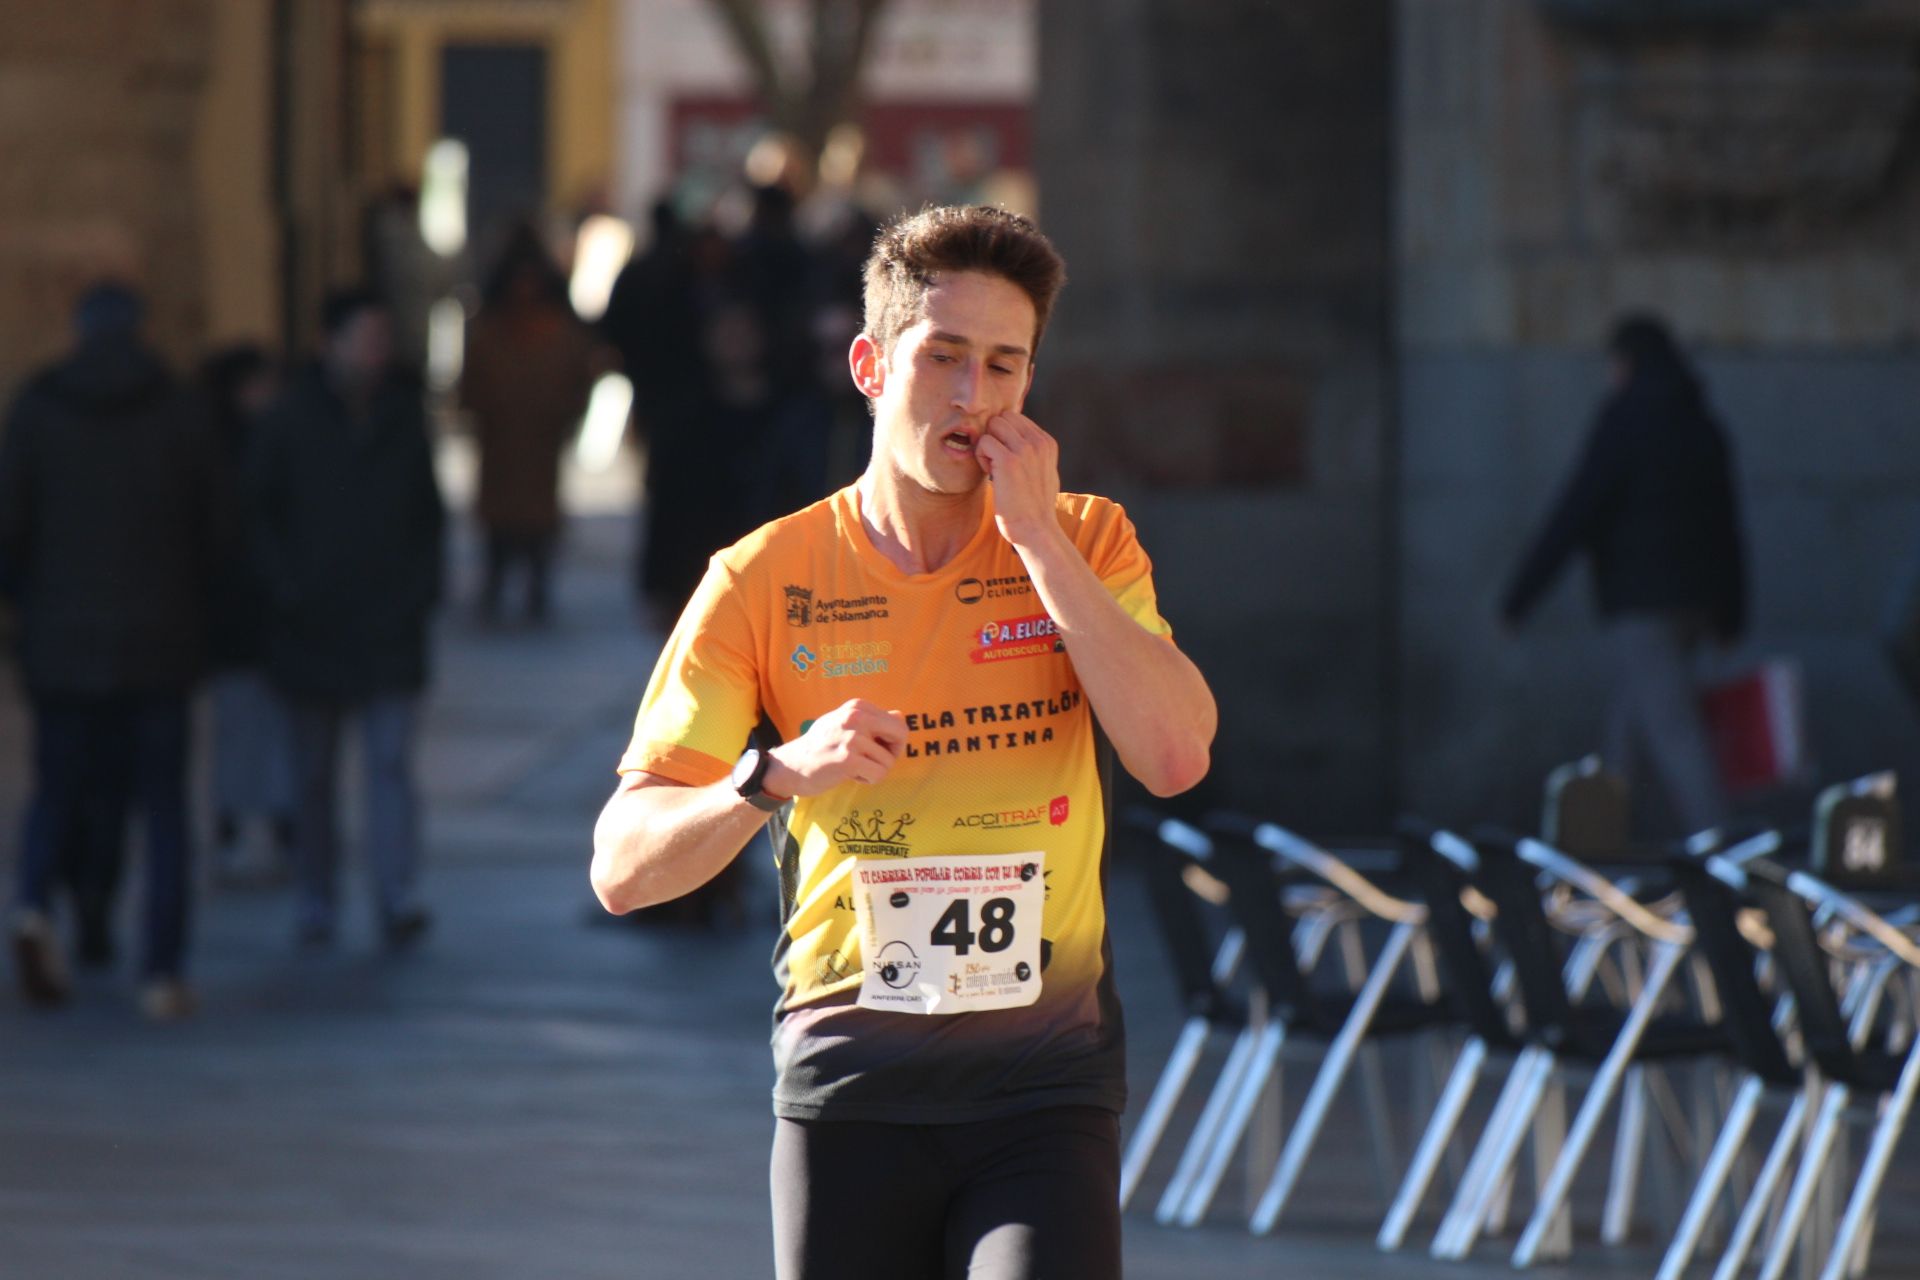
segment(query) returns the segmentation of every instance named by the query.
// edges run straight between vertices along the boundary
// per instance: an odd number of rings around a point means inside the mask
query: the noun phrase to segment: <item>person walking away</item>
[[[477,515],[484,534],[485,572],[478,610],[483,621],[496,622],[507,577],[518,568],[526,573],[525,618],[534,625],[546,622],[549,613],[551,564],[560,527],[559,470],[562,451],[576,432],[591,387],[594,343],[570,306],[565,279],[528,226],[517,227],[490,276],[470,336],[461,381],[461,402],[471,414],[479,456]]]
[[[11,408],[0,450],[0,571],[20,616],[20,668],[32,713],[34,785],[23,839],[11,940],[21,990],[31,1004],[52,1006],[68,999],[71,981],[51,914],[60,858],[67,852],[109,879],[118,863],[129,806],[143,818],[145,856],[141,1008],[157,1021],[191,1014],[196,1002],[186,980],[191,888],[191,841],[188,816],[189,698],[205,662],[208,595],[227,532],[226,508],[208,423],[198,401],[180,386],[141,339],[143,304],[126,286],[108,282],[89,289],[76,310],[77,346],[65,360],[30,379]],[[110,886],[81,894],[83,944],[99,959],[109,939]]]
[[[1661,319],[1633,314],[1617,323],[1608,345],[1612,387],[1587,438],[1580,461],[1510,581],[1501,606],[1504,622],[1516,629],[1576,552],[1588,557],[1608,653],[1610,684],[1602,756],[1612,770],[1633,780],[1637,752],[1646,757],[1676,816],[1689,833],[1722,824],[1729,808],[1698,704],[1692,665],[1703,641],[1732,645],[1745,629],[1747,602],[1745,556],[1738,517],[1730,443],[1710,409],[1700,382]]]
[[[264,674],[266,591],[258,576],[247,527],[243,524],[217,582],[211,620],[211,791],[214,835],[213,870],[217,883],[235,887],[272,885],[287,876],[293,856],[293,784],[291,730],[284,704]],[[261,347],[243,343],[214,352],[202,365],[200,383],[210,409],[226,481],[232,488],[234,509],[242,507],[239,487],[260,414],[280,390],[279,372]]]
[[[407,948],[425,935],[431,920],[418,895],[421,830],[413,760],[420,699],[429,677],[429,622],[441,591],[443,517],[419,385],[392,370],[389,313],[371,293],[336,293],[324,305],[322,358],[297,375],[261,419],[247,483],[261,572],[269,597],[266,646],[268,674],[288,704],[293,730],[296,787],[297,937],[304,946],[330,946],[336,938],[339,861],[338,770],[342,733],[357,721],[365,776],[365,850],[383,937],[389,948]]]

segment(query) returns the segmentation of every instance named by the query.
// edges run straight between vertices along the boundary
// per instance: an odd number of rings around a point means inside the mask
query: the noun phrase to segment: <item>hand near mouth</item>
[[[1005,412],[990,419],[975,445],[975,457],[993,485],[996,523],[1002,535],[1017,549],[1035,544],[1043,537],[1061,534],[1055,507],[1060,490],[1057,442],[1029,418],[1016,412]]]

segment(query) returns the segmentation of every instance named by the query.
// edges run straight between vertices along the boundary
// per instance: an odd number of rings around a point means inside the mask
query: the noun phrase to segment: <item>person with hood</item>
[[[419,385],[394,370],[392,323],[385,306],[371,293],[346,290],[325,302],[322,357],[298,375],[261,417],[246,482],[261,580],[268,598],[265,644],[267,672],[288,706],[293,736],[298,937],[303,946],[328,947],[335,939],[339,841],[337,779],[342,733],[350,721],[358,723],[366,778],[365,841],[383,938],[389,948],[408,948],[423,937],[431,920],[416,896],[421,832],[413,760],[420,697],[428,682],[430,619],[441,592],[444,518]]]
[[[76,311],[77,346],[67,358],[29,380],[12,407],[0,447],[0,582],[16,602],[21,623],[19,664],[33,718],[33,787],[22,848],[11,942],[22,992],[33,1005],[58,1005],[71,994],[67,968],[53,920],[53,894],[64,857],[78,861],[83,959],[105,960],[111,885],[83,883],[114,878],[129,803],[144,816],[146,856],[142,1008],[162,1021],[190,1014],[196,1001],[185,980],[191,878],[188,810],[189,698],[205,659],[208,596],[227,533],[215,448],[205,413],[141,340],[142,301],[125,285],[106,283],[87,290]]]
[[[1634,748],[1645,754],[1685,830],[1694,832],[1724,823],[1728,809],[1694,688],[1692,660],[1704,640],[1731,646],[1746,624],[1746,574],[1729,441],[1709,407],[1702,387],[1663,321],[1650,315],[1629,315],[1616,324],[1609,345],[1612,388],[1588,437],[1581,459],[1505,591],[1502,619],[1516,629],[1576,551],[1588,557],[1609,656],[1611,686],[1602,754],[1609,767],[1631,780]]]

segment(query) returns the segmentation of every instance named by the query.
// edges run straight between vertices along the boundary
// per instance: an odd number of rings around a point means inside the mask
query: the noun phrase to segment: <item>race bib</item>
[[[1019,1007],[1034,1003],[1040,992],[1041,926],[1045,895],[1042,852],[1007,855],[860,859],[854,868],[855,908],[866,969],[857,1003],[860,1007],[914,1014],[945,1014]]]

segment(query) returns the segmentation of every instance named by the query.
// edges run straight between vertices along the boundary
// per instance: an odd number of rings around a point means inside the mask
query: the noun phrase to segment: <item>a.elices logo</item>
[[[809,626],[812,620],[813,594],[812,589],[790,584],[784,587],[786,599],[786,618],[789,625],[799,627]]]
[[[984,623],[975,634],[976,646],[969,655],[974,663],[982,663],[1064,652],[1065,646],[1056,623],[1046,613]]]
[[[890,819],[881,808],[873,808],[868,816],[863,817],[861,811],[856,810],[843,817],[832,833],[832,837],[844,852],[859,856],[905,857],[910,854],[910,845],[905,831],[915,823],[911,813],[902,813]]]

